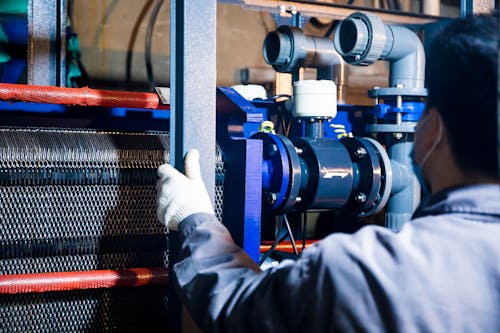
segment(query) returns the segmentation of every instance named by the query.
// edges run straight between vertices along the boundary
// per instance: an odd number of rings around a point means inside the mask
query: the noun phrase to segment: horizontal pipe
[[[25,274],[0,275],[0,294],[39,293],[53,291],[66,291],[88,289],[113,288],[118,287],[134,287],[160,285],[167,285],[168,281],[168,268],[134,268],[122,270],[98,270],[88,271],[60,272]]]
[[[276,246],[274,250],[276,251],[280,251],[290,253],[294,253],[293,248],[293,247],[290,241],[284,241],[282,242],[281,242]],[[268,251],[271,247],[273,243],[273,241],[262,241],[260,247],[260,252],[262,253]],[[314,243],[318,241],[316,240],[307,240],[305,246],[306,248],[312,245]],[[302,243],[301,239],[296,241],[296,246],[299,251],[302,249]]]
[[[140,92],[131,92],[108,90],[99,90],[86,87],[82,88],[67,88],[51,86],[42,86],[19,84],[0,83],[0,100],[8,101],[29,102],[70,105],[87,106],[112,107],[140,108],[149,109],[170,109],[170,104],[162,104],[158,95],[154,93]]]

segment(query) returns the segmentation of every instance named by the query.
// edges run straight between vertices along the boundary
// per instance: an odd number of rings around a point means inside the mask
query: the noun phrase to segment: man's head
[[[493,15],[480,15],[451,21],[432,40],[426,58],[426,83],[429,93],[427,107],[416,130],[415,139],[415,162],[421,165],[425,178],[430,179],[433,172],[447,172],[438,168],[445,166],[443,158],[448,158],[456,168],[456,176],[463,179],[449,179],[450,186],[476,179],[498,179],[497,139],[497,90],[499,26],[497,18]],[[439,189],[431,188],[433,192]]]

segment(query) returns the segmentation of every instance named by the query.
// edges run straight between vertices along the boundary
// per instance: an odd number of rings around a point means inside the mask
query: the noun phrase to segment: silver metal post
[[[200,163],[203,179],[213,204],[215,192],[215,163],[216,151],[215,127],[216,67],[216,0],[172,0],[171,5],[171,77],[170,82],[171,88],[170,163],[178,169],[183,170],[183,156],[190,148],[197,148],[200,152]]]

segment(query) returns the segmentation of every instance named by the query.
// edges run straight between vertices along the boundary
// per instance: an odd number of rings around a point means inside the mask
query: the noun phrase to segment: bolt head
[[[362,203],[366,202],[367,198],[366,199],[366,194],[361,192],[361,193],[356,194],[354,198],[356,202]]]
[[[398,140],[402,139],[403,138],[403,134],[401,133],[393,133],[393,137]]]
[[[278,152],[278,148],[276,144],[270,144],[268,148],[268,152],[269,156],[275,156]]]
[[[354,153],[354,155],[358,157],[359,158],[363,158],[367,153],[366,149],[363,147],[358,147]]]
[[[277,194],[272,192],[268,192],[266,195],[266,199],[265,197],[267,203],[272,205],[273,204],[276,202],[277,198]]]

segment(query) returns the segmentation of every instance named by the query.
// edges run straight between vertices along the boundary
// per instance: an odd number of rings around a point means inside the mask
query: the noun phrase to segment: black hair
[[[427,107],[435,107],[441,115],[448,132],[448,138],[451,149],[462,171],[480,173],[497,177],[499,172],[497,150],[498,138],[497,97],[499,25],[497,14],[482,14],[451,20],[432,40],[427,54],[426,77],[426,85],[429,91]]]

